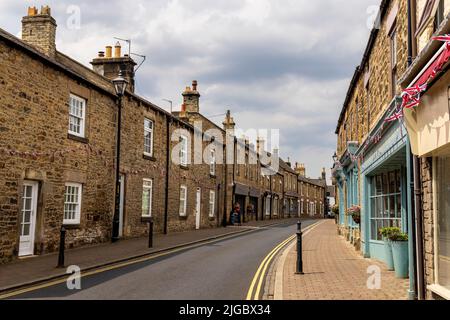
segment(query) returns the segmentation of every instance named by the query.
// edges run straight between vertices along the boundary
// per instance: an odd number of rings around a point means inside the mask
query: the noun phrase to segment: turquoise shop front
[[[395,107],[395,99],[392,105],[369,135],[366,147],[360,147],[356,154],[361,160],[361,223],[361,245],[364,256],[368,258],[372,258],[386,262],[384,250],[384,243],[379,231],[382,227],[400,227],[404,233],[408,233],[411,202],[407,199],[411,199],[410,179],[411,173],[410,149],[407,131],[402,121],[387,122],[383,120],[392,113]]]

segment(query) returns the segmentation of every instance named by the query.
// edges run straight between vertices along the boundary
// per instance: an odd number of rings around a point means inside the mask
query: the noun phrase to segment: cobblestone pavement
[[[295,275],[296,263],[296,250],[295,246],[290,251],[284,264],[283,285],[283,300],[406,300],[408,296],[409,281],[404,279],[396,279],[394,272],[388,271],[383,263],[370,259],[364,259],[351,245],[338,235],[334,221],[326,221],[310,232],[303,240],[304,251],[303,256],[305,275]],[[378,266],[381,270],[381,289],[375,290],[368,289],[367,282],[370,275],[366,272],[370,266]]]

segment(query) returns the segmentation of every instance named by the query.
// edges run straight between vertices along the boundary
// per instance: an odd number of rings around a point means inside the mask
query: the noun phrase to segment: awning
[[[287,197],[295,198],[299,198],[299,195],[297,193],[293,192],[287,192],[285,193]]]
[[[250,197],[254,197],[258,198],[262,195],[261,194],[260,190],[254,188],[250,188],[250,194],[249,192]]]
[[[238,195],[247,196],[249,195],[249,187],[238,183],[236,183],[234,189],[234,193]]]

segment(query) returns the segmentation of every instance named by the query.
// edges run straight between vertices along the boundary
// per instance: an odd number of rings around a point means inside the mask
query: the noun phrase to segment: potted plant
[[[392,242],[392,246],[393,258],[395,270],[396,277],[401,279],[408,278],[409,270],[408,241],[408,234],[401,232],[395,232],[390,235],[390,241]]]
[[[392,243],[390,239],[392,233],[400,233],[400,228],[386,227],[381,229],[380,228],[379,232],[383,239],[384,245],[385,261],[389,270],[392,271],[394,270],[394,264],[392,247]]]
[[[352,207],[348,209],[348,215],[351,215],[353,220],[356,224],[360,224],[361,220],[361,210],[360,206],[352,206]]]

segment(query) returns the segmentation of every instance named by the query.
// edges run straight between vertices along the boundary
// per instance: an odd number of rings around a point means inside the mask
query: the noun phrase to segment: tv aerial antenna
[[[128,47],[128,56],[131,57],[132,55],[137,57],[142,58],[142,60],[139,64],[135,69],[135,71],[136,73],[146,60],[146,56],[144,55],[137,54],[132,52],[131,49],[131,39],[124,39],[116,37],[113,38],[120,41],[123,41],[127,43]]]

